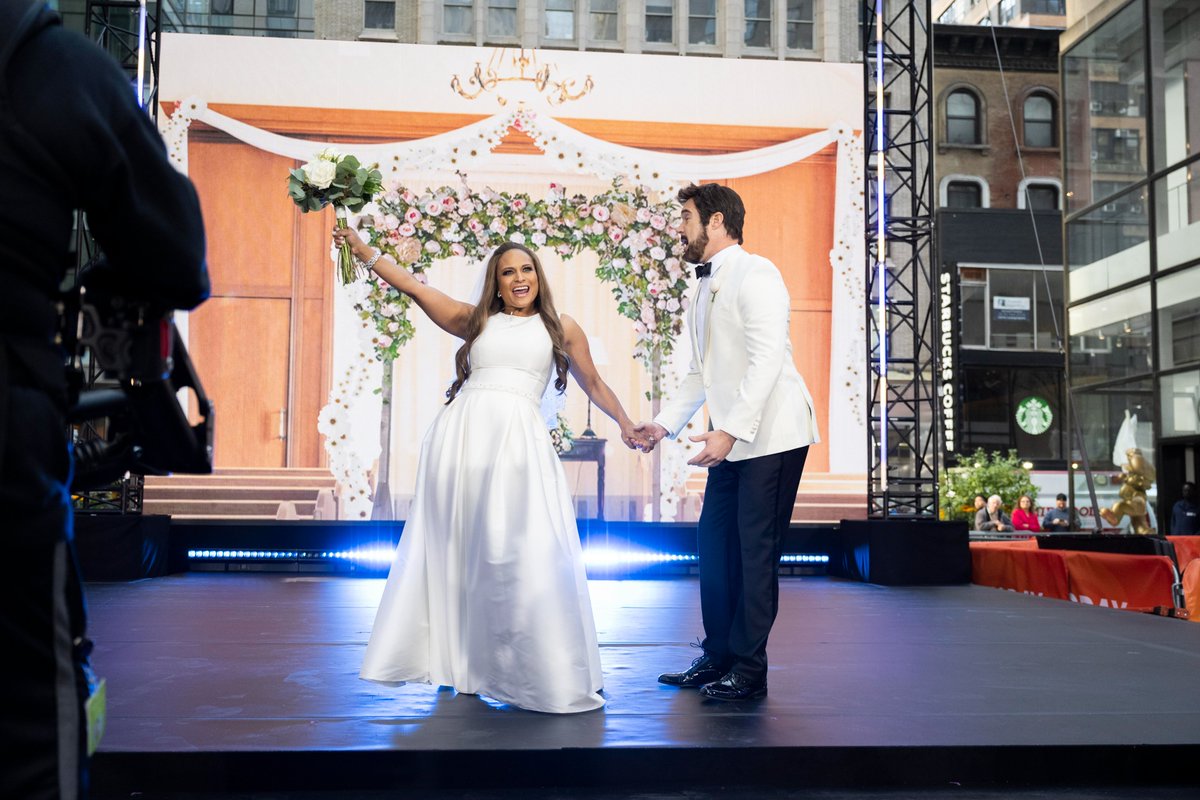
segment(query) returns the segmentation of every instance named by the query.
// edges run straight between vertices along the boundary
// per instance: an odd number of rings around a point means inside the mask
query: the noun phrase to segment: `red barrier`
[[[1041,596],[1065,600],[1069,598],[1069,582],[1066,564],[1058,551],[1036,550],[1036,540],[1027,540],[1029,544],[1023,541],[1007,542],[971,543],[972,569],[972,581],[977,584]]]
[[[1176,562],[1181,574],[1191,560],[1200,558],[1200,535],[1189,535],[1185,536],[1166,536],[1173,545],[1176,553]]]
[[[1185,600],[1184,601],[1189,613],[1188,620],[1195,622],[1200,622],[1200,559],[1193,559],[1184,570],[1182,577],[1182,588]]]
[[[1035,549],[1025,542],[971,542],[973,583],[1098,606],[1134,610],[1148,610],[1159,606],[1174,607],[1172,591],[1175,573],[1171,560],[1163,556],[1141,556],[1105,553]]]
[[[1171,559],[1165,556],[1133,555],[1093,552],[1062,551],[1067,567],[1070,583],[1071,600],[1087,604],[1120,608],[1149,610],[1159,606],[1174,607],[1172,590],[1176,574]]]

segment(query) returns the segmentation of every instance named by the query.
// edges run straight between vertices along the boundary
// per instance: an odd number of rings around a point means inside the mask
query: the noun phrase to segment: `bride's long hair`
[[[471,374],[470,350],[491,316],[502,312],[503,301],[498,292],[498,272],[500,260],[504,254],[512,250],[518,250],[528,255],[537,275],[538,289],[534,304],[551,339],[556,376],[554,384],[559,393],[565,392],[569,362],[564,345],[565,337],[540,260],[532,250],[514,242],[506,242],[496,249],[487,262],[481,295],[468,320],[464,342],[455,355],[456,377],[447,392],[447,405],[453,400]]]

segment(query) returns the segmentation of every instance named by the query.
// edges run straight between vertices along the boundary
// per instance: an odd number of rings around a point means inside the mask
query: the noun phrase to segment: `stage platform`
[[[643,796],[650,790],[707,792],[718,786],[754,787],[768,793],[791,787],[886,790],[910,787],[1130,786],[1200,785],[1200,624],[1034,597],[978,586],[890,588],[827,577],[784,578],[780,614],[771,642],[770,694],[764,701],[724,705],[655,683],[658,672],[684,667],[697,652],[688,645],[701,631],[695,578],[591,582],[606,682],[607,708],[574,717],[542,715],[419,684],[391,690],[356,679],[383,580],[341,576],[188,573],[127,583],[88,584],[95,667],[108,681],[108,730],[92,770],[95,794],[103,798],[145,793],[352,792],[427,791],[432,787],[521,794],[523,786],[613,790],[615,796]]]

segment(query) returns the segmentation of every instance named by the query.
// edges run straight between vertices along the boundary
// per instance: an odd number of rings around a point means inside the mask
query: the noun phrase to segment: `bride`
[[[380,257],[349,228],[333,232],[334,244],[348,243],[357,257],[398,290],[410,296],[435,324],[464,341],[455,358],[456,375],[443,406],[422,443],[414,500],[393,561],[359,676],[379,683],[426,682],[486,696],[530,710],[554,713],[586,712],[604,705],[599,651],[577,529],[565,477],[538,407],[549,379],[563,392],[569,371],[595,405],[619,424],[623,443],[634,449],[644,444],[618,400],[596,371],[584,332],[572,318],[557,313],[538,258],[531,250],[512,242],[499,246],[486,263],[482,296],[473,307],[420,282],[385,256]]]

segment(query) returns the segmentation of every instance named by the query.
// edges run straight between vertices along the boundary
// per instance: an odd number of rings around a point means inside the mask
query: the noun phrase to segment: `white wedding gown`
[[[540,401],[552,370],[551,340],[539,316],[517,317],[493,315],[471,349],[472,373],[455,399],[441,410],[423,442],[414,498],[392,565],[365,654],[361,678],[384,683],[423,682],[454,687],[458,692],[483,695],[527,709],[555,713],[583,712],[604,706],[599,652],[578,533],[564,474],[540,412]]]

